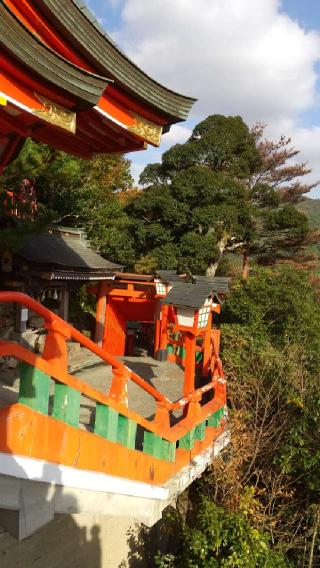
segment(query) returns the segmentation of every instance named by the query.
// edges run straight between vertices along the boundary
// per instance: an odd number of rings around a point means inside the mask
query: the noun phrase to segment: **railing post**
[[[55,373],[67,373],[68,365],[67,349],[66,340],[71,338],[70,332],[67,326],[62,328],[56,321],[46,323],[46,328],[48,332],[45,343],[43,355],[43,359],[49,363]]]
[[[196,423],[197,422],[201,419],[201,407],[200,402],[202,397],[202,393],[200,392],[195,391],[190,402],[189,401],[187,412],[187,420],[192,424]]]
[[[121,368],[113,368],[113,377],[109,393],[109,396],[124,406],[128,407],[128,388],[127,384],[130,377],[131,371],[125,367]]]
[[[166,434],[164,433],[170,430],[170,419],[169,410],[167,406],[162,402],[157,402],[157,408],[154,420],[155,425],[159,428],[159,429],[162,435]]]

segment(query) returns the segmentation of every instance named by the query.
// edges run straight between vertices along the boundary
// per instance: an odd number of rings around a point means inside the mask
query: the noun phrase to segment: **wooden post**
[[[194,334],[188,331],[185,335],[185,345],[186,349],[185,368],[184,393],[183,391],[184,397],[194,391],[195,385],[195,371],[196,363],[195,365],[196,347],[196,338]]]
[[[107,281],[101,281],[99,288],[99,293],[96,312],[96,316],[95,339],[95,343],[101,347],[102,347],[102,343],[104,334],[105,320],[106,316],[107,294]]]
[[[59,308],[61,318],[67,322],[68,322],[69,312],[69,291],[66,287],[61,289],[60,306],[60,310]]]
[[[131,371],[126,368],[122,368],[118,369],[113,367],[113,377],[109,392],[109,396],[121,404],[128,407],[128,380],[130,379],[130,375]]]
[[[212,315],[212,311],[209,315],[209,319],[206,331],[205,332],[203,350],[203,365],[202,376],[206,378],[209,374],[210,365],[211,343],[211,337]]]
[[[66,340],[70,339],[70,332],[68,328],[60,329],[55,322],[45,324],[48,331],[45,343],[43,355],[43,359],[51,365],[52,371],[59,373],[66,373],[68,366],[68,356]]]
[[[157,359],[161,361],[167,360],[167,355],[168,335],[168,331],[167,327],[168,321],[168,316],[169,306],[167,305],[163,305],[162,310],[162,314],[160,334],[160,344],[157,355]]]
[[[157,354],[159,349],[160,344],[161,328],[161,321],[160,319],[156,319],[155,324],[155,330],[154,349],[154,357],[157,358]]]

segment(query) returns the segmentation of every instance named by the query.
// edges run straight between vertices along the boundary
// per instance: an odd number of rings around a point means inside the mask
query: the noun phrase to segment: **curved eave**
[[[0,0],[0,45],[17,61],[37,75],[45,82],[50,83],[75,97],[79,109],[89,108],[97,104],[110,81],[106,78],[93,74],[78,67],[57,54],[34,37],[19,21],[8,9],[2,0]]]
[[[147,75],[120,50],[100,25],[82,0],[38,0],[37,5],[61,29],[71,42],[76,43],[81,52],[86,54],[88,58],[92,61],[97,69],[111,77],[133,96],[137,97],[169,118],[168,124],[186,120],[191,109],[196,99],[181,95],[165,87]]]

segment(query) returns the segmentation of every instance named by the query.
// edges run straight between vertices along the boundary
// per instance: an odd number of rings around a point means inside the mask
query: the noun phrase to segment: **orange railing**
[[[223,376],[216,373],[211,379],[209,383],[177,401],[173,402],[161,393],[142,378],[58,316],[27,295],[16,292],[0,292],[0,303],[15,303],[25,306],[36,313],[45,320],[47,335],[43,352],[41,356],[15,343],[6,341],[0,341],[0,356],[11,356],[37,368],[52,377],[54,381],[64,384],[97,403],[107,405],[138,424],[145,429],[174,443],[193,427],[202,422],[211,414],[225,404],[225,388]],[[83,381],[67,372],[67,348],[66,341],[71,338],[98,356],[106,363],[112,366],[113,372],[113,379],[108,396]],[[128,408],[127,385],[129,379],[155,399],[157,409],[153,420],[148,420]],[[183,418],[176,424],[170,427],[170,413],[179,409],[184,409]],[[214,396],[211,401],[201,405],[204,394],[214,389]]]

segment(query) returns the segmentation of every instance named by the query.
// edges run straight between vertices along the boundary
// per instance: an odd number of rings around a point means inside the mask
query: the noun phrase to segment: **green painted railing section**
[[[176,353],[177,355],[182,361],[185,360],[186,352],[186,351],[185,347],[181,346],[180,345],[177,349]],[[195,360],[197,365],[201,364],[203,360],[203,352],[201,351],[197,351],[195,356]],[[167,349],[168,356],[174,354],[175,350],[175,346],[172,344],[168,344]]]
[[[224,414],[224,407],[222,407],[201,423],[195,426],[181,438],[177,443],[168,441],[150,431],[144,430],[143,437],[143,452],[158,459],[171,462],[175,461],[177,447],[186,450],[192,450],[196,442],[205,439],[207,427],[219,427]],[[94,433],[112,442],[118,443],[132,450],[136,450],[137,428],[137,423],[122,415],[112,408],[96,402]],[[51,378],[41,371],[25,363],[20,363],[20,379],[19,402],[37,411],[49,415],[49,405]],[[61,420],[71,426],[79,428],[81,393],[63,384],[56,382],[54,386],[54,393],[52,415],[55,419]]]

